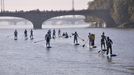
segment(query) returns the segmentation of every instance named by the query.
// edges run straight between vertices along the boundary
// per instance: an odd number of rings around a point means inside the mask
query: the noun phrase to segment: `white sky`
[[[72,8],[72,0],[5,0],[5,9],[8,10],[12,11],[17,10],[31,10],[35,9],[46,10],[71,10]],[[93,1],[91,0],[74,0],[75,2],[75,9],[85,9],[89,6],[87,5],[89,1]]]

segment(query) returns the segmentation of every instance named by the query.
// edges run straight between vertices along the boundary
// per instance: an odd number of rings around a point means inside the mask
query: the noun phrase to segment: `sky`
[[[5,0],[5,10],[13,11],[18,10],[24,10],[25,11],[38,9],[43,10],[71,10],[72,8],[72,0]],[[88,2],[90,1],[94,1],[92,0],[74,0],[74,6],[76,10],[85,9],[88,7]]]

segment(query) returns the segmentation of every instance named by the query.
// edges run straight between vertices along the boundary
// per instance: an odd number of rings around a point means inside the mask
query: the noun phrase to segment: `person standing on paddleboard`
[[[101,50],[103,49],[107,49],[105,48],[106,46],[106,37],[104,31],[101,36]]]
[[[74,37],[74,42],[75,46],[77,44],[79,44],[78,41],[78,37],[79,37],[77,32],[76,32],[72,34]]]
[[[56,37],[56,32],[54,28],[53,30],[53,36],[52,36],[54,40]]]
[[[89,33],[88,36],[89,44],[89,48],[91,45],[91,33]]]
[[[28,39],[27,34],[27,30],[25,28],[24,32],[25,40],[27,40]]]
[[[17,40],[18,36],[18,33],[16,29],[15,28],[14,35],[14,40]]]
[[[59,28],[58,33],[58,37],[61,37],[61,30]]]
[[[47,34],[45,36],[46,43],[46,47],[50,47],[50,44],[51,36],[49,32],[47,32]]]
[[[91,42],[91,46],[94,47],[95,45],[95,34],[91,34],[90,36]]]
[[[30,35],[30,39],[33,40],[33,30],[31,28]]]
[[[110,51],[110,55],[112,55],[112,46],[113,42],[108,36],[106,40],[107,49],[107,53],[106,54],[108,55]]]

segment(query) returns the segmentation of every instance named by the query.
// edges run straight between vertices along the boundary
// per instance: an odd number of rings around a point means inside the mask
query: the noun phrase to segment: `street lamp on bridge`
[[[74,11],[75,10],[74,7],[74,0],[72,0],[72,10]]]
[[[5,1],[3,0],[1,0],[1,12],[5,11]]]

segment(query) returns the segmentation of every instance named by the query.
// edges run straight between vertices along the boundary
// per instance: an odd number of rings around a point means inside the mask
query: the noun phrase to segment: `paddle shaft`
[[[40,41],[35,41],[34,43],[42,42],[46,40],[38,40]]]

